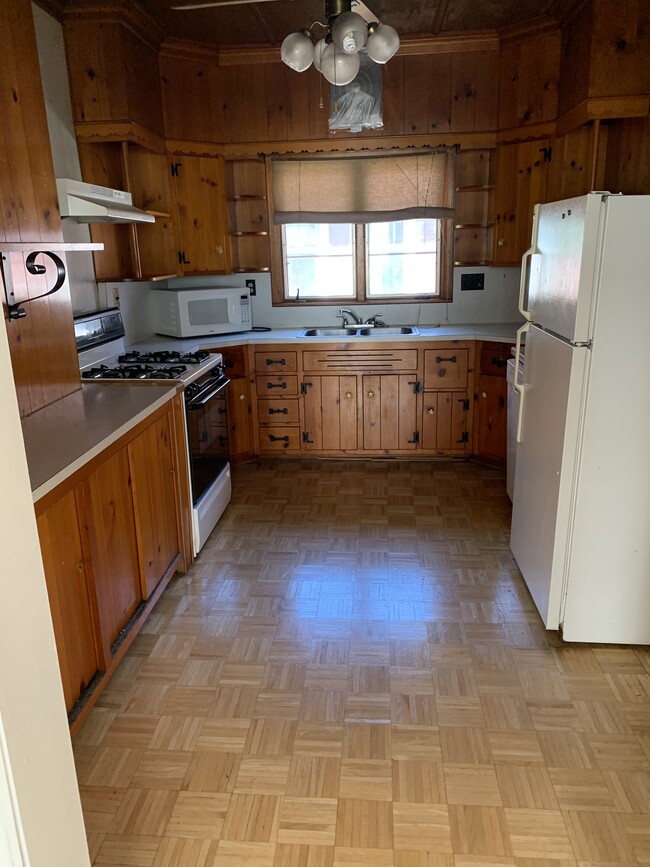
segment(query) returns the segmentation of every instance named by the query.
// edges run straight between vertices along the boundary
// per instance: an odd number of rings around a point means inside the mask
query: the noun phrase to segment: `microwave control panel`
[[[250,297],[247,295],[242,295],[240,299],[241,317],[241,321],[243,325],[251,326],[251,310]]]

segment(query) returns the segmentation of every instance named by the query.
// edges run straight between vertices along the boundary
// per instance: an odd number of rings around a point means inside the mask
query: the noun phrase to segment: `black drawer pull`
[[[286,360],[283,358],[277,360],[269,358],[267,358],[266,361],[266,366],[270,366],[274,364],[278,364],[282,366],[286,366]]]
[[[281,383],[276,383],[278,384],[271,383],[267,383],[267,389],[271,389],[276,388],[287,389],[287,385],[286,381]]]
[[[285,407],[280,409],[275,409],[269,408],[268,411],[269,415],[277,414],[281,414],[288,415],[288,409],[289,408]]]
[[[224,362],[224,367],[228,369],[232,369],[234,367],[234,363],[232,359],[225,359]]]
[[[502,368],[506,367],[507,363],[507,359],[497,358],[492,358],[491,360],[491,364],[496,367],[498,368]]]
[[[445,357],[437,356],[436,359],[436,364],[439,364],[443,362],[448,362],[455,363],[457,362],[457,358],[455,355],[450,357]]]
[[[268,437],[271,442],[284,442],[288,444],[289,442],[289,437],[290,436],[286,435],[282,437],[278,437],[271,434]]]

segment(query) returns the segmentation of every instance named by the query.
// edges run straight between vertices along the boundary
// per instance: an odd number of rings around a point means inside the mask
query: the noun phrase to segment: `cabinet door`
[[[535,204],[546,201],[547,152],[548,140],[538,140],[530,142],[500,146],[498,150],[497,180],[495,204],[495,236],[494,265],[519,265],[523,254],[530,245],[533,209]]]
[[[229,250],[227,240],[227,219],[223,164],[222,158],[183,157],[172,157],[172,172],[175,179],[179,226],[181,266],[184,274],[205,273],[226,273],[229,269]]]
[[[353,375],[331,376],[311,376],[305,376],[303,381],[304,401],[304,448],[308,451],[356,451],[358,446],[357,377]]]
[[[469,409],[469,403],[466,392],[462,391],[441,391],[424,393],[422,429],[422,448],[427,451],[435,451],[445,453],[465,453],[468,448],[467,414]]]
[[[251,422],[251,400],[250,387],[247,377],[233,377],[227,390],[228,438],[229,456],[234,460],[253,454]]]
[[[416,450],[419,438],[416,412],[417,408],[417,391],[419,387],[414,375],[401,375],[387,374],[363,376],[363,448],[367,450]]]
[[[507,423],[506,410],[507,382],[504,377],[481,375],[478,380],[477,401],[477,423],[478,427],[477,440],[477,454],[482,457],[501,462],[505,462],[506,454],[506,427]]]
[[[86,508],[88,514],[90,542],[102,633],[108,646],[112,646],[137,609],[142,599],[128,453],[126,446],[97,468],[84,483]]]
[[[74,491],[70,491],[38,517],[38,529],[66,706],[69,712],[102,667],[93,621],[94,600],[88,584],[82,549],[79,523]]]
[[[127,446],[131,479],[143,598],[147,599],[180,552],[177,512],[171,411],[155,421]]]

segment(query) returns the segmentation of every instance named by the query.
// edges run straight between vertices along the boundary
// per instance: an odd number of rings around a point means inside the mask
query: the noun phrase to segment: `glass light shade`
[[[350,54],[357,53],[366,43],[368,36],[367,22],[358,14],[354,12],[346,12],[341,14],[336,18],[332,27],[332,35],[333,41],[338,49]]]
[[[324,51],[327,45],[325,39],[320,39],[314,47],[314,66],[320,73],[321,69],[321,58]]]
[[[367,52],[369,57],[377,63],[384,64],[393,57],[399,47],[400,43],[399,37],[395,29],[389,25],[380,24],[368,37],[367,42]]]
[[[310,37],[307,31],[299,31],[288,35],[283,41],[281,47],[281,58],[283,62],[295,71],[302,72],[310,67],[314,58],[314,46]]]
[[[360,65],[360,59],[358,54],[348,54],[337,49],[332,41],[323,51],[321,57],[321,71],[326,80],[332,84],[341,86],[350,83],[356,76],[359,71]]]

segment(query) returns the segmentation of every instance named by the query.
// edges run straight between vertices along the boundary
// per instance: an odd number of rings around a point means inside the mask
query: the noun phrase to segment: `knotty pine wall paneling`
[[[158,53],[163,34],[136,4],[94,3],[89,0],[74,0],[65,8],[64,23],[64,35],[70,80],[73,115],[75,122],[104,121],[130,121],[160,135],[164,132],[163,111]]]
[[[61,226],[30,0],[17,0],[0,4],[0,26],[3,36],[0,70],[0,102],[3,120],[0,130],[0,242],[34,242],[34,249],[47,249],[48,242],[62,242]],[[56,294],[26,306],[27,318],[10,321],[5,316],[20,412],[25,416],[79,388],[80,384],[74,337],[69,287],[67,282]],[[4,269],[18,301],[45,293],[55,282],[55,270],[51,259],[42,257],[38,261],[47,267],[46,275],[31,276],[25,269],[25,253],[5,253]],[[5,294],[0,286],[4,306]]]
[[[646,118],[634,118],[614,121],[606,125],[607,135],[607,146],[604,173],[603,188],[613,193],[620,192],[627,194],[650,194],[650,117]]]
[[[545,25],[540,35],[531,34],[528,29],[519,28],[506,36],[502,41],[499,64],[499,100],[498,125],[501,130],[554,120],[557,114],[561,37],[559,26]]]

